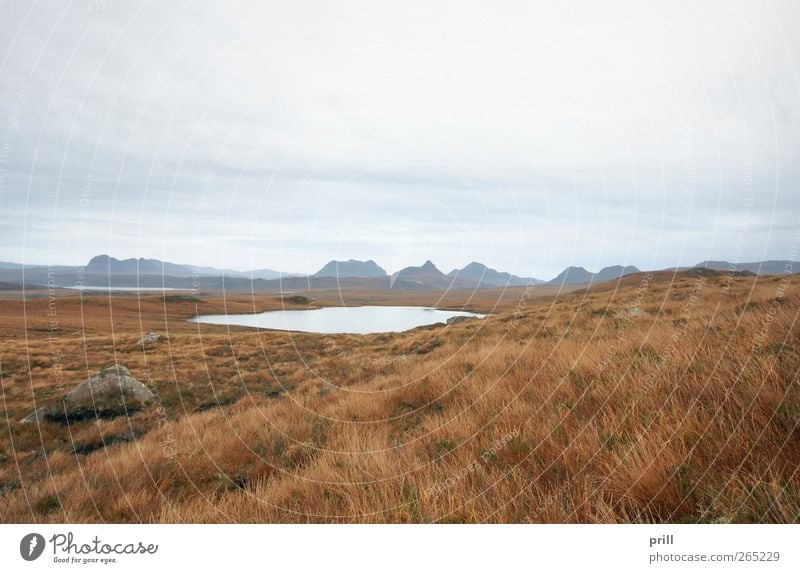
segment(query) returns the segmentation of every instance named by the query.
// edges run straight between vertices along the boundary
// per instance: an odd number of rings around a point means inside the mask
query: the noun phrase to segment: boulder
[[[139,344],[144,345],[151,344],[155,343],[159,341],[161,337],[159,334],[153,332],[149,332],[140,339]]]
[[[98,417],[109,418],[133,413],[144,408],[153,402],[155,396],[146,386],[135,378],[125,366],[115,365],[102,370],[73,389],[57,402],[43,406],[22,420],[22,422],[47,421],[64,422]]]

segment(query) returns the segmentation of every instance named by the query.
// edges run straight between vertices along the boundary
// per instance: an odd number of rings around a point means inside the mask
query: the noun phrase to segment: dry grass
[[[800,517],[800,362],[798,277],[752,277],[635,274],[620,281],[561,295],[545,289],[447,293],[348,293],[344,302],[430,304],[495,311],[489,319],[398,334],[320,336],[193,325],[183,319],[195,313],[259,311],[283,305],[274,295],[205,297],[199,302],[128,296],[0,301],[0,362],[5,422],[0,431],[0,522],[797,522]],[[158,391],[159,406],[126,419],[33,426],[18,423],[38,402],[59,396],[104,365],[117,361]],[[150,348],[137,344],[141,331],[160,331],[166,339]],[[341,304],[337,293],[314,293],[314,305]],[[52,334],[46,312],[55,307],[57,323]]]

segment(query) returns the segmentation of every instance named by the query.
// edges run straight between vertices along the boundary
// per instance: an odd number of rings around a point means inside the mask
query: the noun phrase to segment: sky
[[[716,259],[738,262],[795,257],[800,223],[800,7],[796,1],[435,2],[189,2],[51,1],[11,0],[0,3],[0,260],[38,264],[83,264],[98,253],[240,269],[268,268],[310,274],[331,259],[373,259],[390,272],[430,259],[446,272],[475,260],[518,275],[549,279],[569,264],[594,270],[614,263],[656,269]]]

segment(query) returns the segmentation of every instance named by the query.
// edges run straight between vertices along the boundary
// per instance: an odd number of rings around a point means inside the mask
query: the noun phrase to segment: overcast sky
[[[390,272],[431,258],[445,272],[474,260],[521,275],[550,278],[569,264],[595,270],[609,264],[632,264],[648,269],[719,259],[742,261],[789,258],[800,223],[800,2],[478,2],[259,2],[159,2],[11,0],[0,4],[0,260],[35,263],[83,264],[94,254],[158,258],[180,263],[313,272],[331,258],[374,259]]]

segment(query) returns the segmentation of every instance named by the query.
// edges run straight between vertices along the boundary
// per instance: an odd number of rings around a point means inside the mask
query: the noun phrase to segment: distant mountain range
[[[409,266],[390,275],[373,260],[330,261],[314,274],[306,276],[265,269],[243,271],[172,263],[155,259],[134,258],[121,260],[107,255],[99,255],[91,259],[85,267],[67,266],[22,265],[18,263],[0,262],[0,282],[5,290],[24,284],[29,287],[51,284],[63,287],[75,286],[79,281],[85,286],[144,287],[165,287],[178,289],[288,291],[316,289],[360,289],[441,290],[451,288],[497,288],[543,284],[556,286],[592,284],[616,279],[640,271],[636,266],[608,266],[595,273],[578,266],[570,266],[550,281],[521,277],[490,268],[478,262],[471,262],[463,268],[444,273],[429,260],[420,266]],[[781,275],[789,272],[800,273],[800,262],[772,260],[768,261],[731,264],[725,261],[704,261],[694,266],[666,270],[683,271],[693,268],[728,272]]]
[[[18,263],[4,262],[0,262],[0,269],[3,270],[19,269],[23,268],[24,265]]]
[[[250,278],[257,278],[269,280],[279,278],[283,276],[300,276],[295,274],[288,274],[268,269],[258,269],[250,271],[239,271],[228,269],[220,269],[212,267],[177,264],[154,259],[132,258],[122,260],[106,255],[100,255],[92,258],[86,266],[84,272],[90,275],[109,275],[148,276],[195,277],[209,277],[224,276]]]
[[[497,271],[477,262],[473,262],[461,269],[455,269],[445,275],[432,261],[428,260],[422,266],[410,266],[396,272],[389,277],[388,286],[395,289],[416,290],[458,288],[484,288],[538,284],[543,282],[536,279],[528,279]],[[341,279],[369,278],[374,279],[388,277],[386,271],[371,260],[361,261],[351,259],[346,261],[332,260],[311,276],[312,280],[327,277]]]
[[[787,274],[797,274],[800,270],[800,262],[795,262],[783,260],[768,260],[770,261],[741,263],[731,263],[724,261],[704,261],[694,266],[725,272],[737,272],[748,271],[758,275],[776,275]]]

